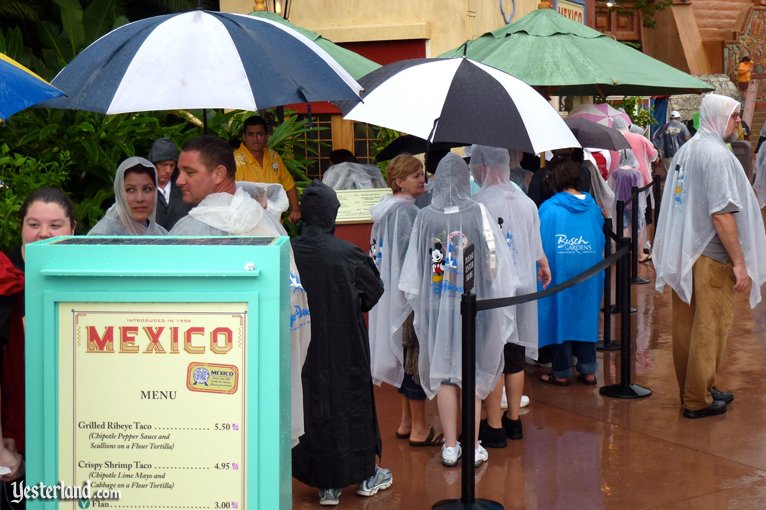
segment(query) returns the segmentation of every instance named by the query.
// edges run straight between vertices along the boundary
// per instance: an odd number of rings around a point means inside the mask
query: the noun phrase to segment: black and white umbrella
[[[252,16],[198,10],[186,13],[153,17],[124,25],[103,36],[85,49],[55,77],[52,83],[69,96],[42,103],[47,107],[86,110],[110,114],[143,111],[218,108],[238,109],[250,111],[287,104],[314,101],[359,101],[360,86],[328,53],[298,31],[271,20]]]
[[[507,73],[465,58],[417,59],[402,61],[387,65],[363,77],[360,81],[365,90],[363,101],[352,108],[347,108],[346,119],[366,122],[408,133],[432,142],[473,143],[521,150],[532,153],[567,147],[581,147],[554,108],[535,90]]]

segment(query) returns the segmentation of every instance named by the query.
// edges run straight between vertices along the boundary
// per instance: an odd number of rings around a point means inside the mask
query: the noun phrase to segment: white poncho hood
[[[476,145],[471,148],[470,168],[475,180],[481,185],[481,189],[471,197],[486,206],[492,219],[497,223],[512,254],[520,282],[517,294],[529,294],[537,291],[537,270],[536,261],[544,257],[540,233],[540,223],[537,208],[532,200],[509,181],[509,153],[507,149]],[[505,341],[525,345],[527,356],[537,359],[538,334],[537,301],[530,301],[516,306],[516,328],[513,335]]]
[[[87,235],[127,235],[131,236],[148,235],[164,235],[168,232],[155,222],[157,195],[155,191],[152,211],[146,224],[142,224],[133,220],[130,213],[130,209],[125,192],[125,175],[126,171],[136,166],[148,167],[154,174],[154,182],[157,182],[156,168],[150,161],[141,157],[130,157],[123,161],[118,167],[115,174],[114,185],[115,202],[106,212],[103,218],[89,231]]]
[[[752,280],[749,303],[753,308],[761,299],[761,286],[766,280],[766,236],[756,197],[741,165],[724,141],[729,117],[739,110],[739,102],[727,97],[708,93],[703,99],[700,109],[700,127],[696,134],[679,149],[672,161],[665,187],[656,234],[653,260],[657,274],[656,289],[662,291],[666,283],[688,304],[693,296],[692,266],[716,234],[711,216],[732,204],[740,210],[735,215],[740,241],[744,255],[748,274]]]

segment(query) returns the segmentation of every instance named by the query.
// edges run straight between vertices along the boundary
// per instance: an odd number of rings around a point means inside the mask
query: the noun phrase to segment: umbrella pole
[[[207,109],[203,109],[203,135],[207,135],[208,133],[208,126]]]

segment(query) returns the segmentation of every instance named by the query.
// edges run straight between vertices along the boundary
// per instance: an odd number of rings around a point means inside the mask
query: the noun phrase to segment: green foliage
[[[165,113],[144,113],[113,115],[108,116],[90,112],[62,110],[27,110],[10,118],[0,130],[0,142],[10,147],[14,153],[34,160],[42,166],[59,160],[61,152],[66,152],[70,165],[69,194],[78,206],[77,211],[80,224],[85,232],[102,217],[104,208],[112,199],[113,180],[115,171],[120,162],[130,156],[147,154],[154,140],[164,136],[173,139],[178,145],[199,133],[197,129],[185,120],[171,118],[171,122],[167,121]]]
[[[656,27],[657,23],[654,17],[655,14],[667,8],[672,5],[672,0],[635,0],[629,5],[619,4],[614,8],[621,12],[629,12],[633,10],[636,10],[640,12],[642,20],[642,25],[647,28],[652,28]]]
[[[652,114],[652,109],[646,109],[641,106],[642,98],[637,96],[623,97],[622,106],[631,119],[632,123],[643,127],[647,127],[658,124],[657,123]]]
[[[28,194],[37,188],[46,186],[63,187],[69,176],[68,168],[71,164],[70,154],[66,151],[59,151],[51,161],[43,163],[34,158],[12,153],[7,144],[0,144],[0,223],[3,227],[0,231],[0,250],[5,251],[10,247],[19,243],[20,225],[19,214],[22,206]]]
[[[374,149],[374,153],[376,156],[388,145],[401,135],[401,133],[391,129],[381,127],[377,129],[376,143]],[[387,168],[390,161],[380,161],[377,165],[386,181],[388,183]]]

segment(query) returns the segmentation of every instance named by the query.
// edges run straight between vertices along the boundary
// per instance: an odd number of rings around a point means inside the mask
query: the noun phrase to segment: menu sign
[[[336,191],[340,205],[335,224],[371,223],[372,219],[370,211],[370,207],[376,205],[383,197],[392,193],[391,188],[374,188],[370,189],[340,190]]]
[[[92,507],[246,509],[246,381],[247,303],[59,303],[59,478],[79,486],[88,479],[93,489],[116,489],[122,493],[118,501],[94,502]],[[61,502],[59,508],[82,508],[82,502]]]

